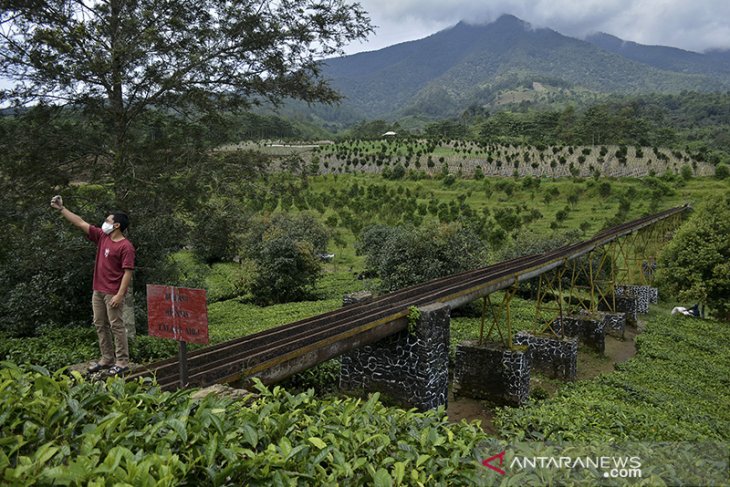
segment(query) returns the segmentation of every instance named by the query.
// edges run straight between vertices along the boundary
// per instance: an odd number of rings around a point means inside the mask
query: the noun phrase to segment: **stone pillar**
[[[631,290],[622,290],[620,295],[617,287],[615,297],[615,312],[624,314],[624,319],[625,325],[636,327],[638,322],[638,316],[637,312],[638,306],[638,300]],[[605,303],[601,302],[599,306],[599,311],[611,311]]]
[[[398,402],[425,411],[447,403],[450,326],[450,308],[446,305],[439,303],[419,308],[420,316],[412,330],[404,330],[373,344],[348,352],[341,357],[340,387],[345,390],[358,390],[383,392]]]
[[[575,380],[577,371],[578,341],[575,337],[558,338],[554,336],[543,335],[537,336],[524,331],[516,333],[514,341],[515,345],[523,345],[527,346],[529,357],[530,369],[539,371],[552,378],[571,380]]]
[[[658,304],[658,288],[647,286],[646,287],[648,288],[649,296],[649,303],[652,304]]]
[[[339,357],[340,363],[340,377],[339,384],[341,389],[346,390],[350,390],[358,388],[363,388],[365,373],[365,367],[355,367],[360,364],[360,354],[359,350],[352,350],[343,354]],[[371,300],[373,296],[371,292],[367,291],[359,291],[343,295],[342,303],[343,307],[352,305]]]
[[[658,289],[650,286],[642,285],[618,285],[615,291],[617,296],[634,296],[637,300],[637,312],[643,314],[649,313],[649,304],[658,302]]]
[[[598,316],[602,316],[605,326],[606,334],[618,338],[623,338],[625,333],[626,317],[625,313],[596,312]]]
[[[569,337],[577,337],[579,341],[601,353],[605,352],[605,324],[603,316],[585,314],[587,315],[564,316],[556,320],[558,334]]]
[[[457,345],[455,363],[453,389],[454,395],[460,395],[477,399],[489,399],[498,403],[513,405],[521,405],[526,403],[529,394],[530,372],[529,352],[525,349],[517,350],[510,350],[505,348],[500,344],[486,344],[481,346],[473,342],[465,342]]]

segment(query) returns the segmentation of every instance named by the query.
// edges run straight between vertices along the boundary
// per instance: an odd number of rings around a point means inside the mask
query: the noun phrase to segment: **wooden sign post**
[[[188,384],[187,358],[187,343],[207,344],[209,340],[207,310],[206,291],[202,289],[193,289],[147,284],[148,326],[149,335],[177,340],[179,345],[180,382],[182,388]]]

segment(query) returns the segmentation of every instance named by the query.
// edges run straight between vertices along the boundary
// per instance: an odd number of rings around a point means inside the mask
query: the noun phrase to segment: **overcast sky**
[[[422,38],[464,20],[473,23],[489,23],[506,12],[530,23],[535,27],[548,27],[565,35],[582,38],[591,33],[602,32],[643,44],[671,46],[699,52],[714,48],[730,49],[730,0],[360,0],[359,2],[369,13],[376,30],[367,43],[353,43],[346,48],[347,54],[378,49],[398,43]]]

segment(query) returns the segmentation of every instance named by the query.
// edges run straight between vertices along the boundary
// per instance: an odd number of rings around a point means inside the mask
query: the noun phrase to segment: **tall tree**
[[[716,318],[730,321],[730,247],[730,196],[726,195],[706,203],[680,228],[660,255],[657,273],[657,281],[668,294],[681,300],[688,305],[694,302],[708,305]]]
[[[269,100],[275,104],[288,97],[314,102],[334,102],[340,97],[320,76],[319,59],[339,53],[347,42],[363,38],[372,31],[369,18],[359,4],[348,4],[342,0],[200,0],[191,2],[163,0],[52,0],[48,1],[0,0],[0,72],[15,83],[12,88],[0,91],[0,100],[21,105],[39,102],[79,106],[106,124],[111,134],[110,153],[118,169],[127,169],[126,151],[134,124],[150,108],[171,109],[184,114],[197,114]]]

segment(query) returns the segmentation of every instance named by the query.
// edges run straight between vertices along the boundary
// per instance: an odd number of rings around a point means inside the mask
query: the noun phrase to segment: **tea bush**
[[[0,333],[0,360],[5,360],[17,363],[27,363],[41,366],[53,370],[98,358],[99,352],[96,332],[92,326],[87,327],[47,328],[39,331],[37,336],[21,338],[11,337]],[[177,352],[178,348],[177,342],[143,335],[139,335],[129,344],[131,361],[142,363],[154,361],[174,356]]]
[[[26,362],[45,366],[52,370],[91,359],[97,357],[99,352],[95,330],[91,326],[86,327],[52,328],[43,329],[36,337],[17,338],[0,334],[0,359],[18,363]]]
[[[423,485],[475,483],[484,470],[480,463],[483,453],[478,445],[487,438],[476,424],[449,424],[443,410],[420,413],[382,406],[375,394],[366,401],[355,399],[315,400],[312,391],[294,395],[279,387],[268,389],[258,383],[256,397],[248,397],[247,403],[211,396],[196,401],[190,391],[162,392],[153,382],[110,380],[106,382],[85,382],[79,374],[50,373],[41,367],[22,368],[4,361],[0,369],[0,483],[14,484],[107,485],[121,483],[133,485],[315,485],[343,483],[350,485]]]
[[[616,372],[588,381],[570,384],[562,389],[557,397],[520,409],[503,409],[498,412],[496,421],[503,435],[516,439],[570,441],[730,441],[730,390],[727,386],[727,379],[730,375],[730,357],[725,349],[730,339],[730,329],[720,322],[699,320],[682,317],[661,316],[651,319],[645,331],[637,340],[638,355],[633,359],[617,366]]]

